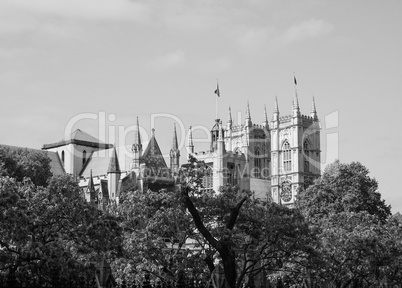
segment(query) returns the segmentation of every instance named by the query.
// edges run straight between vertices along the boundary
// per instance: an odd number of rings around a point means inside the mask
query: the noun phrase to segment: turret
[[[108,185],[109,199],[112,200],[117,200],[117,202],[119,197],[118,192],[118,186],[121,174],[121,172],[116,149],[115,144],[110,159],[107,173],[108,177]]]
[[[223,155],[223,154],[225,151],[224,132],[223,127],[222,125],[222,122],[220,122],[218,128],[219,126],[219,130],[217,148],[218,153]]]
[[[172,147],[170,151],[170,168],[172,173],[177,173],[179,168],[179,164],[180,152],[178,145],[176,127],[175,123],[174,125],[173,138],[172,143]]]
[[[225,170],[224,163],[225,146],[224,137],[224,131],[222,126],[222,122],[218,119],[216,123],[217,130],[218,134],[216,141],[216,150],[214,150],[215,158],[214,156],[213,163],[214,172],[213,179],[213,189],[217,192],[219,191],[219,187],[225,184],[226,179],[225,181],[224,174]]]
[[[211,152],[216,151],[217,147],[217,142],[219,134],[220,120],[221,119],[217,119],[216,118],[215,123],[211,130],[211,141],[210,150],[213,151]]]
[[[192,153],[190,154],[194,153],[194,148],[192,132],[192,128],[190,125],[189,127],[188,142],[187,147],[186,147],[189,154]]]
[[[226,147],[228,151],[232,151],[232,132],[233,122],[231,112],[231,108],[229,105],[228,119],[226,129],[227,129],[226,142]]]

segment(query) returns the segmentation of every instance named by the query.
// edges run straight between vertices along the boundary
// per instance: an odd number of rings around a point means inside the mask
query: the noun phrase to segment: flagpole
[[[214,93],[216,94],[216,104],[215,102],[216,110],[216,119],[218,119],[218,99],[220,96],[219,86],[218,79],[217,80],[217,87]]]
[[[216,106],[215,104],[216,108],[216,118],[214,119],[218,119],[218,95],[216,95],[215,99],[216,97],[216,102],[215,100],[216,104]]]

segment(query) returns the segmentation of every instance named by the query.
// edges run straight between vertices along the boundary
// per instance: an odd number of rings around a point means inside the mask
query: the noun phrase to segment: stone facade
[[[266,109],[264,109],[262,124],[256,124],[252,122],[248,103],[243,124],[234,126],[230,109],[225,127],[220,119],[216,119],[211,131],[210,150],[195,152],[190,125],[187,148],[188,152],[207,168],[207,172],[203,180],[204,189],[211,189],[218,191],[222,185],[238,185],[240,189],[252,190],[255,197],[262,198],[270,197],[277,203],[292,206],[298,191],[312,183],[320,174],[320,127],[314,100],[310,115],[302,115],[300,111],[296,89],[291,115],[281,116],[276,99],[272,119],[269,124]],[[85,198],[102,208],[107,203],[113,201],[118,203],[120,192],[130,189],[138,189],[142,191],[149,189],[175,189],[176,176],[180,171],[180,151],[177,140],[176,127],[174,127],[169,167],[166,163],[155,137],[154,129],[152,129],[152,136],[144,150],[142,145],[139,122],[137,117],[137,129],[132,149],[132,158],[129,171],[121,171],[116,147],[110,144],[106,144],[79,129],[73,132],[70,138],[51,144],[44,145],[43,149],[58,154],[66,173],[70,173],[79,179],[79,184],[87,194]]]

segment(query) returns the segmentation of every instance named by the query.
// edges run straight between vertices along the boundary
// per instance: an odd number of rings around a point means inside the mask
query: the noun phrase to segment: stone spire
[[[189,126],[189,130],[188,139],[187,149],[188,153],[194,153],[194,148],[193,139],[192,132],[192,128],[193,127]]]
[[[293,110],[293,114],[295,115],[299,115],[300,113],[299,103],[298,98],[297,91],[295,88],[295,94],[294,98],[292,102]]]
[[[92,205],[96,207],[96,192],[93,180],[92,170],[91,168],[90,173],[88,184],[86,191],[85,197],[86,201],[90,203]]]
[[[275,97],[275,101],[273,115],[273,119],[275,120],[279,118],[279,112],[278,101],[277,97]]]
[[[245,119],[245,124],[246,126],[250,126],[252,125],[251,116],[249,105],[249,103],[247,100],[247,105]]]
[[[138,178],[139,175],[140,169],[140,160],[142,156],[142,151],[143,153],[142,146],[140,133],[140,129],[138,117],[137,118],[137,128],[135,136],[133,145],[132,146],[133,157],[132,162],[130,165],[130,168],[131,170],[136,172]]]
[[[174,122],[173,140],[172,143],[172,147],[170,151],[170,167],[172,172],[174,173],[178,172],[179,166],[180,151],[178,145],[177,137],[176,126]]]
[[[268,118],[267,116],[266,105],[264,105],[264,115],[263,124],[262,122],[263,127],[268,128],[269,126]]]
[[[178,150],[178,144],[177,135],[176,128],[176,124],[174,123],[173,141],[172,142],[172,150]]]
[[[137,128],[134,140],[134,143],[132,148],[133,152],[137,152],[137,151],[141,153],[142,151],[142,146],[140,133],[140,129],[138,117],[137,118]]]
[[[312,102],[312,106],[310,115],[314,120],[318,119],[317,114],[315,102],[315,99],[313,95]]]
[[[95,191],[94,184],[93,180],[92,169],[90,169],[90,175],[88,184],[87,189],[89,191]]]

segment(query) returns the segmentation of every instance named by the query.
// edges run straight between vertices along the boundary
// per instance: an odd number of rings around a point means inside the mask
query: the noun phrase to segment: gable
[[[161,169],[167,168],[167,166],[161,151],[154,135],[153,135],[150,140],[147,147],[144,152],[142,156],[141,163],[144,163],[148,169],[152,169],[154,171],[158,171]]]

